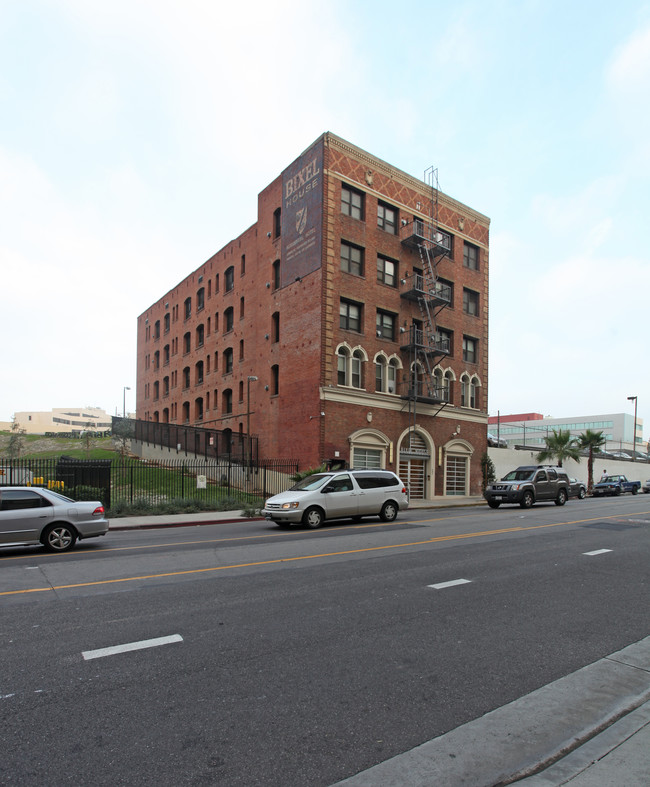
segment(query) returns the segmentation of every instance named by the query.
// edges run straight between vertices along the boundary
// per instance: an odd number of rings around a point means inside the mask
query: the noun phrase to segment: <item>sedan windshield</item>
[[[293,486],[291,487],[289,491],[310,491],[318,489],[329,480],[333,477],[328,474],[313,474],[304,478]]]
[[[511,472],[504,476],[502,480],[507,481],[523,481],[528,480],[532,478],[535,470],[516,470]]]

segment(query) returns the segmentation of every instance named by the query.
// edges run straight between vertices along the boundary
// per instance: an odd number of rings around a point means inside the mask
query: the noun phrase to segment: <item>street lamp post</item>
[[[636,437],[637,415],[637,396],[628,396],[627,399],[634,402],[635,407],[634,412],[634,418],[633,441],[633,461],[636,461]]]
[[[250,465],[252,450],[252,444],[250,432],[250,383],[258,380],[258,377],[250,374],[247,378],[247,423],[246,436],[247,442],[247,464]]]
[[[129,386],[124,386],[123,391],[123,418],[126,418],[125,395],[127,390],[131,390]]]

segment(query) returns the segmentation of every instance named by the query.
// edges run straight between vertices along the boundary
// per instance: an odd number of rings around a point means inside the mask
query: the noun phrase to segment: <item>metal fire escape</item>
[[[452,293],[451,287],[438,279],[437,264],[451,252],[451,236],[438,228],[438,170],[430,167],[425,173],[425,181],[431,188],[430,220],[417,218],[401,227],[401,245],[418,252],[422,266],[422,273],[414,273],[403,281],[407,286],[401,293],[402,298],[417,303],[420,313],[420,320],[413,320],[410,327],[400,329],[407,336],[399,348],[409,356],[409,376],[402,398],[409,401],[409,409],[415,411],[417,402],[446,405],[446,392],[444,387],[437,386],[433,372],[437,363],[450,352],[449,339],[438,331],[436,320],[438,314],[451,303]]]

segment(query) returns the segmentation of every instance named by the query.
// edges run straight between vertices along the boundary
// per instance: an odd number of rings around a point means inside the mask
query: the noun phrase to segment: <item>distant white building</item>
[[[588,430],[603,432],[606,440],[604,450],[611,451],[626,449],[633,450],[634,415],[626,413],[580,416],[564,418],[549,418],[537,413],[526,413],[494,416],[488,418],[488,429],[491,434],[506,439],[509,446],[524,445],[535,447],[544,447],[547,436],[551,435],[553,430],[567,430],[576,437]],[[647,446],[643,440],[643,419],[637,419],[636,428],[636,451],[646,452]]]
[[[112,425],[111,417],[105,410],[94,407],[72,407],[68,408],[53,408],[50,412],[32,411],[15,412],[14,417],[15,421],[27,434],[64,433],[80,433],[88,431],[97,432],[105,432],[110,430]]]

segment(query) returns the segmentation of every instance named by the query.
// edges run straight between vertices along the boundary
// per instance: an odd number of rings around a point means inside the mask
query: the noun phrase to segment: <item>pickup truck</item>
[[[630,481],[623,475],[609,475],[603,477],[593,488],[593,496],[610,495],[620,495],[621,493],[630,492],[634,495],[638,493],[641,487],[640,481]]]

